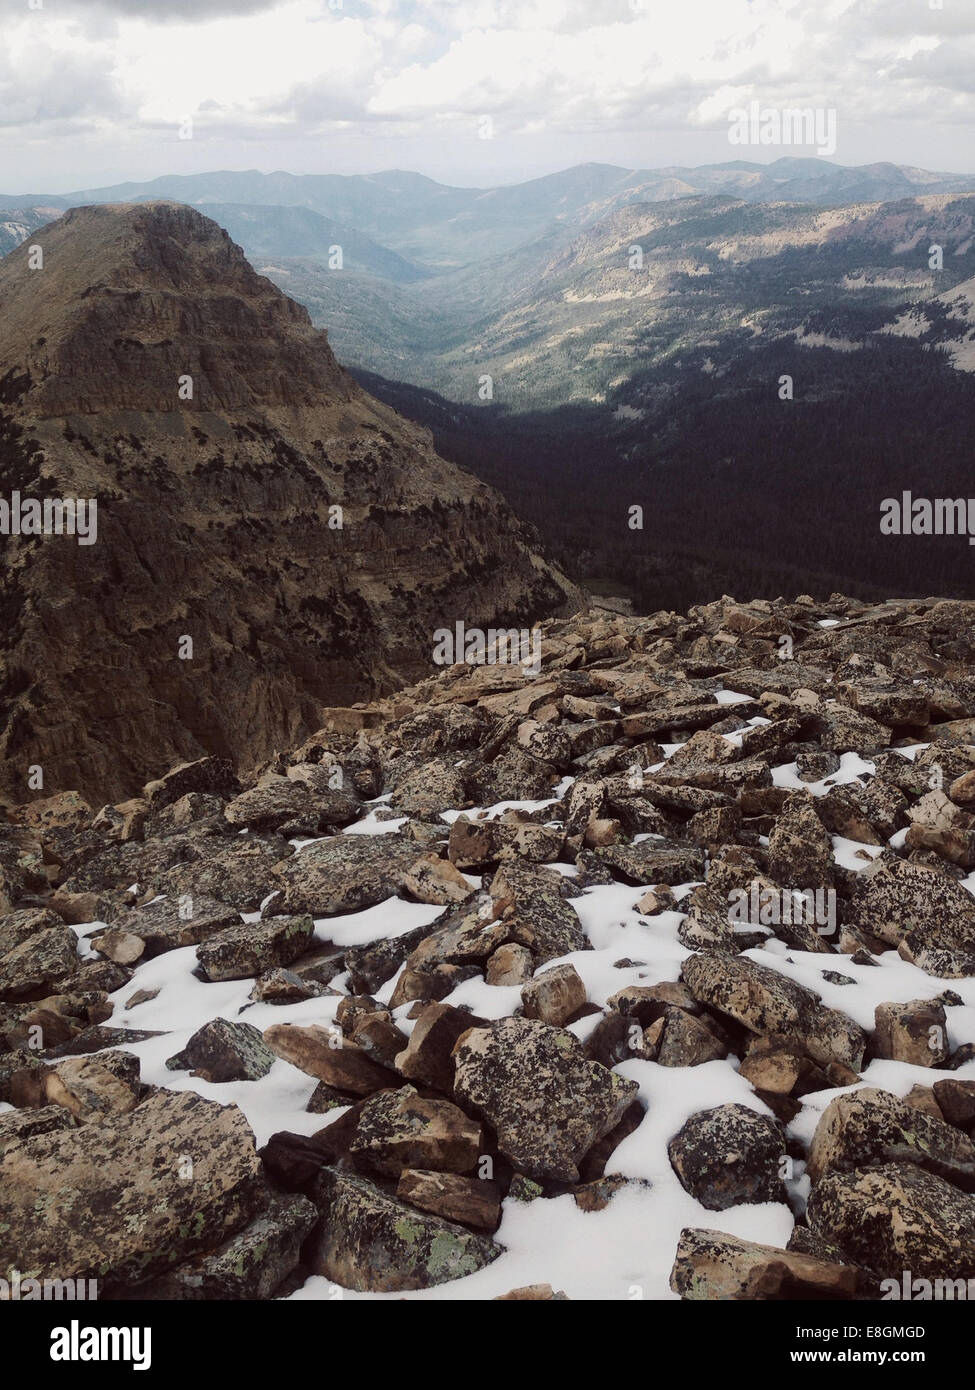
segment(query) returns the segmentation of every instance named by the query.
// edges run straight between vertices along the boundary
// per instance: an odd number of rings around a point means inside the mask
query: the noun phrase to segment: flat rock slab
[[[31,1136],[9,1147],[0,1161],[0,1271],[8,1280],[14,1267],[25,1277],[98,1278],[101,1293],[121,1290],[220,1243],[248,1221],[261,1197],[263,1178],[250,1127],[237,1107],[222,1107],[191,1092],[156,1092],[130,1113],[107,1123]]]
[[[370,1095],[378,1090],[399,1084],[400,1078],[375,1061],[362,1049],[336,1031],[314,1026],[275,1024],[264,1031],[264,1042],[275,1054],[307,1074],[341,1091],[359,1096]]]
[[[398,1178],[404,1169],[413,1168],[462,1174],[472,1172],[482,1151],[482,1132],[480,1126],[450,1101],[422,1098],[413,1086],[404,1086],[397,1090],[386,1090],[370,1098],[362,1108],[350,1152],[358,1164],[384,1175]]]
[[[232,907],[201,894],[178,897],[164,896],[124,915],[114,925],[119,930],[141,938],[145,944],[145,958],[149,959],[170,950],[191,945],[197,945],[223,930],[240,923],[240,913]]]
[[[726,1014],[757,1035],[780,1034],[801,1039],[808,1055],[821,1066],[837,1060],[859,1072],[867,1042],[865,1032],[848,1016],[824,1006],[813,992],[771,968],[745,958],[708,953],[689,956],[682,964],[681,976],[697,1000]]]
[[[355,912],[375,905],[397,895],[405,887],[407,875],[424,851],[416,842],[393,833],[379,836],[358,835],[338,836],[310,845],[274,869],[274,877],[284,894],[282,906],[285,912],[309,913],[315,918]]]
[[[740,1300],[744,1301],[850,1299],[856,1294],[858,1277],[856,1269],[845,1265],[828,1263],[806,1255],[755,1243],[719,1231],[688,1228],[682,1231],[670,1280],[670,1287],[685,1300]]]
[[[318,1209],[303,1196],[271,1194],[266,1207],[258,1212],[246,1227],[213,1251],[198,1257],[141,1286],[127,1296],[134,1299],[177,1301],[250,1301],[268,1299],[298,1264],[301,1247],[320,1219]]]

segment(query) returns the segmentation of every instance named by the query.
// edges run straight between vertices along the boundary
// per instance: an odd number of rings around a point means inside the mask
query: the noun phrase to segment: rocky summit
[[[22,800],[26,790],[74,788],[99,800],[124,798],[177,762],[218,753],[250,769],[318,728],[321,708],[389,692],[429,669],[436,630],[463,615],[470,624],[511,626],[578,606],[578,592],[535,551],[533,537],[494,491],[435,455],[429,433],[368,396],[335,361],[324,332],[312,327],[307,311],[254,271],[224,230],[196,211],[173,202],[76,207],[0,260],[0,494],[4,541],[0,555],[0,674],[2,778],[0,793],[8,803]]]
[[[829,601],[720,602],[636,618],[592,608],[541,622],[539,667],[459,663],[372,702],[328,706],[317,729],[256,764],[214,753],[177,762],[127,798],[103,804],[79,787],[11,805],[0,841],[0,1279],[95,1281],[101,1298],[197,1300],[441,1294],[463,1299],[878,1300],[927,1283],[972,1288],[975,1266],[975,603],[933,600],[865,604],[834,595]],[[75,442],[56,456],[101,473],[105,459],[78,442],[118,387],[93,370],[92,322],[72,300],[50,306],[77,371],[70,389],[44,372],[45,344],[35,336],[22,393],[51,442],[70,420]],[[152,206],[139,213],[98,212],[106,237],[132,250],[130,278],[100,284],[94,304],[118,326],[129,294],[143,295],[140,219],[173,229],[165,266],[177,285],[214,238],[203,218]],[[337,392],[325,453],[355,448],[373,406],[336,377],[320,342],[321,389]],[[225,412],[254,413],[245,384],[261,366],[195,363]],[[93,730],[92,786],[126,786],[132,769]],[[222,257],[272,316],[291,313],[224,242]],[[321,418],[288,373],[273,387],[293,422]],[[189,420],[148,392],[139,419],[193,435]],[[67,751],[67,731],[25,717],[21,737]],[[160,341],[183,310],[158,290]],[[236,710],[242,748],[260,749],[248,710]],[[52,260],[70,243],[70,218],[46,246]],[[212,449],[215,413],[194,418]],[[172,553],[173,570],[191,584],[187,554]],[[389,470],[397,470],[402,434],[387,442]],[[294,312],[296,343],[313,335]],[[173,733],[161,715],[157,754]]]

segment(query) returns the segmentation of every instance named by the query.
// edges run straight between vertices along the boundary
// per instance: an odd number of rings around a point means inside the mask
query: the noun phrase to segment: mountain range
[[[888,474],[916,493],[958,496],[967,483],[975,362],[975,179],[886,164],[850,169],[815,159],[783,158],[768,166],[739,161],[696,169],[641,171],[589,164],[495,190],[451,188],[402,171],[356,177],[230,172],[173,177],[71,194],[75,201],[176,197],[192,202],[230,231],[257,267],[326,329],[337,356],[372,394],[432,431],[439,452],[503,491],[517,513],[537,526],[558,565],[591,591],[626,595],[643,607],[687,605],[734,590],[755,593],[841,590],[867,598],[932,590],[966,597],[975,590],[959,549],[919,541],[921,550],[881,544],[876,521]],[[59,216],[58,198],[0,196],[7,245],[32,235],[45,218]],[[634,503],[644,507],[644,531],[633,535],[626,520]],[[823,517],[823,534],[810,545],[807,516]],[[794,504],[796,486],[810,488],[804,514]],[[788,376],[791,401],[779,400],[780,382]]]

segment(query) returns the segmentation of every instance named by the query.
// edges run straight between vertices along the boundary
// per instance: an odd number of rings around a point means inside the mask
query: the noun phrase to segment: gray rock
[[[345,1288],[369,1292],[401,1292],[429,1288],[472,1274],[487,1266],[501,1254],[501,1247],[461,1226],[398,1202],[367,1179],[327,1168],[321,1175],[315,1197],[325,1217],[311,1257],[313,1270]]]
[[[209,981],[241,979],[259,975],[272,968],[289,965],[307,950],[313,939],[314,924],[310,916],[284,916],[257,923],[243,923],[223,930],[202,943],[197,950],[198,965]]]
[[[785,1202],[786,1194],[781,1174],[785,1148],[782,1133],[774,1121],[740,1104],[727,1104],[714,1109],[697,1112],[687,1120],[668,1145],[668,1155],[672,1166],[685,1189],[709,1210],[721,1211],[744,1203]]]
[[[373,906],[400,893],[405,885],[406,874],[420,856],[416,843],[399,834],[391,833],[377,836],[358,835],[338,836],[312,844],[275,869],[274,878],[284,893],[280,910],[286,913],[309,913],[315,918],[354,912]]]
[[[167,1059],[166,1066],[168,1070],[191,1070],[212,1083],[259,1079],[267,1074],[276,1061],[275,1054],[265,1045],[261,1032],[252,1025],[218,1018],[206,1024],[195,1032],[181,1052]]]
[[[573,1034],[532,1020],[505,1018],[485,1028],[465,1032],[455,1046],[455,1094],[460,1102],[471,1106],[494,1128],[500,1150],[516,1169],[529,1177],[574,1182],[579,1178],[578,1165],[594,1144],[618,1124],[639,1087],[588,1058]]]

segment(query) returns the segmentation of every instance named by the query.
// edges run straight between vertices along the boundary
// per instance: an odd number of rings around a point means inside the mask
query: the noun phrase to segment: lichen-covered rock
[[[778,884],[791,889],[818,889],[832,884],[833,857],[832,842],[808,795],[803,793],[791,798],[778,818],[769,838],[768,857],[770,875]]]
[[[785,1148],[782,1133],[774,1121],[740,1104],[727,1104],[714,1109],[697,1112],[688,1119],[668,1144],[668,1155],[672,1166],[685,1189],[709,1210],[725,1210],[743,1203],[783,1202],[787,1199],[782,1177]]]
[[[169,894],[182,899],[212,898],[242,912],[255,912],[276,885],[274,870],[292,856],[292,849],[286,840],[239,835],[224,839],[208,838],[195,842],[193,860],[178,863],[150,877],[148,886],[155,894]]]
[[[759,1244],[720,1231],[686,1228],[682,1231],[670,1280],[670,1287],[685,1300],[741,1300],[745,1301],[847,1299],[853,1298],[857,1290],[857,1271],[848,1265],[828,1263],[806,1255]]]
[[[970,1190],[975,1190],[975,1146],[959,1129],[929,1115],[888,1092],[872,1087],[836,1097],[825,1110],[818,1124],[809,1153],[808,1174],[815,1184],[831,1171],[845,1171],[868,1164],[898,1161],[913,1163]]]
[[[385,1090],[370,1098],[362,1108],[350,1152],[358,1164],[376,1173],[398,1178],[403,1169],[412,1168],[463,1174],[474,1170],[482,1151],[482,1128],[454,1104],[445,1100],[422,1098],[413,1086],[404,1086],[396,1090]]]
[[[64,1106],[79,1123],[100,1122],[117,1115],[124,1115],[134,1110],[141,1096],[140,1063],[135,1055],[124,1051],[110,1050],[93,1055],[67,1059],[57,1064],[45,1075],[45,1098],[47,1103]]]
[[[69,1111],[59,1105],[52,1104],[28,1109],[15,1109],[0,1113],[0,1158],[11,1148],[17,1147],[25,1140],[57,1131],[62,1131],[74,1128],[74,1121]]]
[[[0,1161],[0,1274],[9,1280],[15,1267],[23,1277],[98,1278],[100,1293],[110,1296],[221,1242],[249,1220],[262,1195],[262,1177],[251,1130],[237,1107],[222,1107],[191,1092],[158,1091],[126,1115],[116,1116],[112,1122],[35,1135],[8,1147]]]
[[[834,1061],[840,1062],[858,1071],[862,1064],[867,1039],[864,1031],[847,1016],[824,1006],[812,991],[774,970],[745,958],[702,953],[687,958],[682,965],[682,977],[697,999],[736,1020],[751,1032],[763,1036],[781,1034],[802,1039],[806,1053],[821,1065]]]
[[[63,921],[58,914],[48,909],[34,908],[25,908],[10,913],[0,918],[0,957],[4,957],[22,943],[42,930],[63,927]]]
[[[334,1170],[323,1171],[315,1195],[325,1218],[311,1257],[312,1269],[344,1288],[368,1292],[400,1292],[429,1288],[472,1274],[488,1265],[501,1254],[501,1248],[486,1237],[393,1199],[363,1177]]]
[[[147,783],[143,789],[143,797],[147,800],[151,813],[157,813],[186,794],[192,792],[227,797],[234,795],[241,789],[229,760],[217,757],[205,757],[195,761],[180,764],[172,768],[158,780]]]
[[[456,1097],[474,1108],[495,1131],[500,1150],[518,1171],[534,1178],[575,1182],[579,1176],[578,1165],[594,1144],[617,1125],[638,1090],[637,1085],[589,1059],[573,1034],[532,1020],[505,1018],[487,1028],[473,1029],[462,1036],[454,1048]]]
[[[975,952],[975,899],[951,877],[927,865],[885,855],[859,873],[850,906],[849,922],[894,946],[916,934],[924,944],[943,946],[964,945]]]
[[[666,845],[654,840],[647,840],[627,845],[613,845],[595,851],[598,859],[623,881],[637,886],[659,884],[675,885],[704,879],[704,852],[697,846]]]
[[[393,833],[375,836],[361,835],[338,836],[311,844],[275,869],[274,878],[283,891],[281,910],[286,913],[309,913],[315,918],[359,911],[397,895],[405,888],[406,877],[418,858],[416,843],[399,834]]]
[[[294,836],[330,833],[359,819],[363,812],[361,802],[341,790],[311,790],[300,782],[287,777],[271,775],[254,787],[231,800],[222,811],[229,825],[261,831],[281,831]]]
[[[64,925],[46,927],[28,936],[4,955],[0,963],[0,999],[14,1000],[34,995],[62,982],[80,967],[76,934]]]
[[[242,979],[257,976],[270,969],[291,964],[310,946],[315,927],[310,916],[286,916],[255,923],[242,923],[221,930],[198,946],[197,957],[201,971],[209,981]]]
[[[874,1167],[862,1167],[848,1173],[828,1173],[813,1189],[806,1212],[813,1231],[842,1249],[850,1259],[881,1277],[896,1279],[899,1287],[905,1270],[920,1278],[975,1279],[975,1199],[943,1179],[909,1163],[892,1163]]]
[[[127,1298],[138,1300],[192,1301],[249,1301],[269,1299],[298,1264],[301,1247],[320,1219],[318,1210],[308,1199],[298,1195],[270,1193],[264,1206],[243,1229],[213,1250],[183,1264],[127,1293]]]
[[[261,1032],[251,1024],[217,1018],[204,1025],[193,1034],[182,1051],[167,1059],[166,1066],[169,1070],[192,1070],[204,1079],[214,1083],[244,1080],[257,1080],[266,1075],[276,1060],[275,1054],[265,1045]]]
[[[493,877],[490,889],[493,917],[507,930],[508,936],[497,939],[494,945],[501,945],[506,938],[529,948],[537,965],[578,950],[590,949],[590,943],[572,906],[562,895],[564,881],[552,871],[519,862],[504,862]]]

